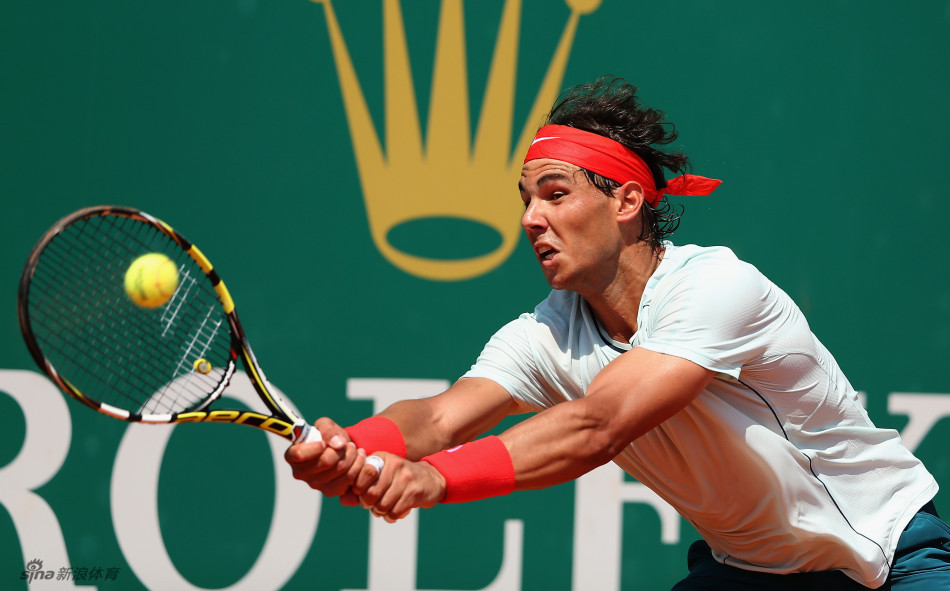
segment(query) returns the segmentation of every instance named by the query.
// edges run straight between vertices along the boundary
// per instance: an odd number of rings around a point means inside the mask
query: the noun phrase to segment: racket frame
[[[283,437],[294,443],[319,439],[319,433],[302,418],[279,396],[271,388],[250,346],[238,317],[233,299],[226,286],[209,260],[200,249],[165,222],[141,210],[124,206],[109,205],[83,208],[62,218],[43,235],[31,252],[21,277],[18,292],[18,315],[21,331],[30,354],[39,367],[64,393],[103,414],[126,421],[153,424],[174,424],[200,422],[231,423],[255,427]],[[231,340],[230,356],[222,378],[215,389],[195,407],[183,412],[144,415],[131,412],[89,397],[82,392],[55,368],[43,352],[32,329],[29,311],[29,294],[31,281],[45,248],[68,227],[77,222],[97,216],[119,216],[145,223],[167,236],[183,250],[200,268],[215,291],[228,323]],[[273,414],[269,416],[252,410],[210,409],[211,404],[221,398],[234,375],[239,356],[250,381],[263,403]]]

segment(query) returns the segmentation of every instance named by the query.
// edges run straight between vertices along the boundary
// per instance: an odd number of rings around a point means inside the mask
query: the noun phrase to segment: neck
[[[640,303],[647,282],[659,266],[665,251],[661,249],[655,249],[643,243],[629,252],[629,256],[622,257],[615,277],[605,288],[589,293],[580,293],[591,307],[595,315],[608,333],[610,337],[618,341],[629,341],[638,329],[637,320]]]

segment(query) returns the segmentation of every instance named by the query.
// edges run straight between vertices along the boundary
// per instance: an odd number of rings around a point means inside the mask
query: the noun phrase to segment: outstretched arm
[[[440,395],[422,399],[400,401],[390,406],[379,415],[391,419],[405,435],[407,459],[416,460],[439,451],[470,441],[494,427],[507,416],[527,412],[527,408],[519,405],[506,390],[493,381],[483,378],[462,378]]]
[[[518,490],[544,488],[572,480],[610,461],[633,441],[675,414],[695,399],[713,378],[714,372],[682,358],[637,348],[622,355],[606,366],[594,379],[585,397],[553,408],[517,425],[500,436],[512,455]]]
[[[463,378],[439,395],[428,398],[408,400],[395,403],[378,415],[391,421],[404,441],[406,457],[416,460],[440,450],[467,442],[495,426],[506,416],[526,411],[500,386],[493,381],[481,378]],[[379,451],[375,449],[359,450],[345,429],[328,418],[322,418],[314,423],[323,437],[323,441],[293,445],[285,452],[285,458],[292,468],[294,477],[329,496],[338,496],[348,491],[364,464],[366,455]],[[375,468],[369,467],[366,471],[375,475]]]
[[[636,438],[652,429],[690,403],[714,377],[713,372],[684,359],[638,348],[624,354],[606,366],[592,383],[584,398],[560,404],[519,423],[499,436],[503,449],[494,444],[479,448],[488,456],[484,485],[497,480],[497,466],[505,450],[510,458],[514,490],[544,488],[572,480],[611,460]],[[360,503],[390,521],[403,517],[414,507],[429,507],[453,494],[452,486],[460,470],[463,475],[459,487],[479,488],[478,457],[464,456],[465,465],[452,466],[456,455],[442,453],[424,462],[411,462],[385,454],[386,464],[378,479],[373,469],[361,470],[353,490],[360,496]],[[472,494],[455,494],[457,499],[470,499]]]

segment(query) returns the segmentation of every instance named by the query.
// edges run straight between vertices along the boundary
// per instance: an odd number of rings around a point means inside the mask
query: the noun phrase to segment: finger
[[[362,497],[376,497],[372,504],[373,508],[379,516],[383,516],[406,511],[403,509],[394,513],[395,505],[402,501],[405,506],[410,509],[412,508],[411,501],[403,501],[407,495],[411,497],[412,480],[405,477],[406,466],[400,464],[393,469],[384,471],[385,482],[373,483]]]
[[[400,495],[393,493],[393,489],[390,487],[385,491],[370,509],[371,513],[376,517],[380,517],[391,523],[394,522],[395,518],[392,508],[394,502],[400,498]]]
[[[368,490],[364,490],[358,493],[354,489],[354,493],[358,495],[359,501],[360,506],[366,509],[373,509],[379,497],[379,494],[373,494]]]
[[[402,518],[409,514],[413,508],[419,506],[413,499],[415,497],[408,493],[407,492],[395,499],[388,499],[385,494],[381,501],[388,509],[389,516],[397,520]]]
[[[357,496],[361,495],[366,489],[377,481],[382,472],[385,461],[377,455],[372,455],[367,457],[364,465],[357,475],[353,482],[352,489]]]
[[[321,474],[334,469],[339,465],[343,456],[336,450],[324,448],[323,452],[316,456],[311,457],[309,453],[304,454],[304,452],[294,458],[294,461],[290,464],[295,478],[306,480],[319,476]]]
[[[349,436],[342,427],[327,417],[323,417],[314,422],[314,426],[319,429],[323,439],[326,441],[329,447],[338,450],[343,448],[350,440]]]
[[[376,470],[377,478],[380,473],[381,475],[385,463],[384,459],[377,455],[370,455],[366,460],[366,464],[370,466]]]
[[[340,464],[341,469],[347,465],[343,462],[348,462],[349,466],[346,471],[328,479],[324,479],[324,483],[319,489],[327,496],[336,496],[344,494],[350,491],[356,477],[365,464],[365,451],[361,449],[356,449],[354,444],[350,443],[346,448],[347,452]]]
[[[307,462],[320,455],[328,446],[337,449],[341,449],[349,439],[344,429],[328,417],[323,417],[314,422],[313,427],[322,437],[309,443],[300,443],[290,446],[285,453],[285,459],[290,463]]]
[[[394,509],[397,503],[401,501],[406,493],[406,491],[401,488],[397,491],[395,486],[390,486],[380,495],[374,506],[381,516],[385,516],[394,513]]]
[[[359,496],[360,505],[367,509],[372,509],[377,505],[381,497],[382,493],[386,490],[386,486],[382,484],[383,476],[375,474],[375,470],[371,467],[365,465],[358,479],[354,485],[353,492]]]
[[[369,509],[371,513],[374,517],[383,518],[387,518],[387,512],[378,507],[373,507]]]
[[[343,493],[352,481],[346,476],[352,465],[360,456],[359,452],[353,443],[349,443],[341,450],[326,449],[317,461],[306,464],[301,464],[294,467],[294,477],[307,482],[310,487],[332,496]]]
[[[410,513],[414,507],[432,507],[442,495],[438,479],[432,476],[436,471],[429,465],[424,463],[420,464],[411,463],[404,466],[409,470],[394,477],[394,482],[382,495],[376,504],[381,510],[385,510],[389,517],[398,520]]]
[[[401,519],[405,518],[410,512],[411,514],[411,509],[401,513],[392,512],[384,516],[384,519],[389,523],[394,523]]]
[[[394,521],[397,520],[402,519],[406,517],[411,513],[412,509],[409,509],[401,513],[392,513],[391,516],[394,520]]]
[[[359,497],[350,490],[340,495],[339,499],[340,503],[344,506],[355,507],[360,505]]]
[[[309,462],[320,456],[327,447],[326,443],[321,440],[305,443],[299,443],[291,445],[285,452],[285,460],[292,465],[296,464]]]
[[[357,478],[366,461],[366,453],[364,449],[361,448],[357,450],[357,458],[350,466],[346,474],[351,483],[356,481]]]

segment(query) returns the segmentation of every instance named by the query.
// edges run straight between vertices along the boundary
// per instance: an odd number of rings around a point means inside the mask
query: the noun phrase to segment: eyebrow
[[[551,172],[545,174],[537,180],[537,185],[540,187],[548,183],[561,182],[569,182],[573,181],[572,176],[561,172]],[[521,181],[518,181],[518,191],[524,193],[525,189]]]

